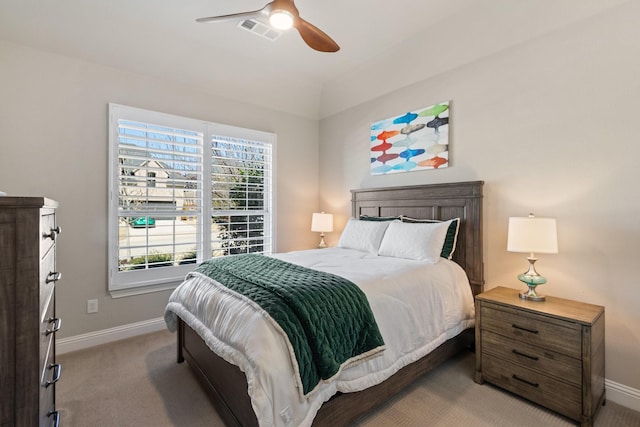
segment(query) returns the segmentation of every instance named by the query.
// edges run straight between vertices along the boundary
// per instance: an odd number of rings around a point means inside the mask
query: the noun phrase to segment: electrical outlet
[[[91,314],[92,313],[97,313],[98,311],[98,300],[96,299],[92,299],[87,301],[87,313]]]

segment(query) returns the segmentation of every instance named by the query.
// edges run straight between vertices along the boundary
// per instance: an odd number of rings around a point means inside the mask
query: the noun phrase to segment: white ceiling
[[[326,117],[380,95],[481,58],[593,16],[628,0],[395,0],[297,0],[296,4],[302,17],[330,35],[342,47],[338,53],[319,53],[307,47],[294,29],[273,42],[238,28],[236,22],[198,24],[194,18],[260,9],[268,0],[1,0],[0,4],[0,38],[21,44],[196,87],[209,93],[315,119]]]

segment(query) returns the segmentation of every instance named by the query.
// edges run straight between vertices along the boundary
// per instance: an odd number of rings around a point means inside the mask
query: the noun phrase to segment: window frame
[[[111,103],[109,103],[109,137],[108,174],[109,178],[108,191],[108,291],[114,298],[172,289],[176,287],[195,266],[209,257],[204,255],[212,253],[211,231],[212,225],[212,137],[233,138],[250,141],[258,141],[270,147],[271,161],[265,172],[265,185],[267,190],[265,195],[264,206],[265,253],[272,253],[276,246],[275,235],[275,201],[276,135],[272,133],[210,122]],[[202,133],[202,184],[200,202],[202,207],[201,212],[188,216],[197,216],[197,260],[195,264],[127,271],[119,271],[119,179],[120,175],[119,154],[119,123],[120,119],[188,130]]]

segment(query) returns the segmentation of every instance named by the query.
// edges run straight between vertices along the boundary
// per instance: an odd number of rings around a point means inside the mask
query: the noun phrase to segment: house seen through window
[[[249,253],[271,253],[273,248],[273,195],[272,181],[275,135],[268,133],[168,115],[110,103],[110,141],[109,288],[113,296],[124,295],[175,286],[196,264],[208,258]]]

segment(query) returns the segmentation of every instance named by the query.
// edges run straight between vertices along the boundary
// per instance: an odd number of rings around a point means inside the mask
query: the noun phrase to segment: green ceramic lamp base
[[[530,264],[529,266],[529,270],[523,274],[519,274],[518,279],[524,283],[528,286],[528,290],[519,293],[520,298],[533,301],[544,301],[545,299],[544,295],[539,295],[535,292],[536,286],[544,284],[547,282],[547,279],[537,273],[535,269],[534,264],[537,259],[532,256],[527,258]]]

